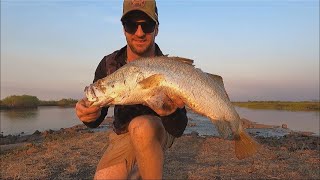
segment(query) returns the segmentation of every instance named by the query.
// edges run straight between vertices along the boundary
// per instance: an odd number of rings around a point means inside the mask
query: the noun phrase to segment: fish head
[[[85,87],[84,93],[85,91],[85,96],[87,97],[88,101],[92,103],[91,105],[102,106],[108,105],[114,99],[108,94],[111,94],[108,89],[105,85],[101,83],[102,82],[102,78],[101,80],[98,80],[97,82]],[[96,83],[99,81],[100,83]]]
[[[104,78],[97,81],[89,86],[86,87],[84,91],[88,101],[93,102],[92,106],[93,105],[103,106],[112,105],[116,105],[125,104],[126,98],[128,98],[135,89],[137,85],[137,81],[142,78],[142,75],[138,69],[130,66],[125,66],[127,67],[121,68],[112,74]]]

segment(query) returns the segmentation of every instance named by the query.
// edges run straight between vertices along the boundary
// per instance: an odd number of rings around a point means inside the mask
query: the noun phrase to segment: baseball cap
[[[156,2],[155,0],[124,0],[123,3],[123,14],[121,18],[121,21],[123,21],[125,16],[129,13],[136,10],[144,12],[146,14],[154,21],[158,24],[159,24],[158,17],[158,13],[157,9]]]

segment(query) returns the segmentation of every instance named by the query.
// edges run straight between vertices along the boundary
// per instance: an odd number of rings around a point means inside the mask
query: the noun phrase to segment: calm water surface
[[[245,108],[236,107],[237,112],[238,112],[241,117],[241,118],[245,118],[258,123],[269,125],[275,125],[280,126],[283,124],[287,124],[288,128],[297,131],[304,131],[313,132],[318,135],[319,135],[319,124],[320,112],[318,111],[309,112],[299,111],[293,112],[295,111],[273,110],[256,110]]]
[[[38,109],[26,110],[0,110],[1,125],[0,128],[3,135],[14,134],[20,134],[22,131],[25,134],[31,134],[37,130],[42,131],[50,129],[55,130],[62,128],[66,128],[81,123],[76,116],[74,108],[63,108],[54,106],[52,107],[39,107]],[[288,128],[299,131],[310,131],[319,135],[319,112],[295,112],[275,110],[253,110],[245,108],[236,108],[241,117],[260,123],[271,125],[278,125],[287,124]],[[194,127],[186,129],[187,134],[191,130],[209,132],[214,128],[209,120],[207,119],[192,113],[187,113],[191,120],[189,121],[198,124]],[[107,116],[113,116],[112,109],[111,107]]]
[[[1,131],[3,135],[14,134],[18,134],[22,132],[26,134],[31,134],[37,130],[42,131],[50,129],[57,130],[61,128],[70,127],[74,125],[79,124],[80,121],[76,117],[74,108],[65,108],[53,106],[51,107],[39,107],[36,109],[30,109],[8,110],[0,110],[1,116]]]

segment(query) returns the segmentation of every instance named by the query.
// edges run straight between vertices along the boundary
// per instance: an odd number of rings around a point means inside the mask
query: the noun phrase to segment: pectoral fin
[[[173,101],[165,94],[161,91],[160,91],[151,96],[145,100],[146,105],[156,112],[157,114],[161,116],[165,116],[170,114],[174,112],[176,109],[177,108]]]
[[[165,79],[163,75],[159,74],[153,74],[155,75],[151,75],[151,76],[144,79],[137,83],[144,89],[146,89],[154,87],[159,86],[164,79]]]

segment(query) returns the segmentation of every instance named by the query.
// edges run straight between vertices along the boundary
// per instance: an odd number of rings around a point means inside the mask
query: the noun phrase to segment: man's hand
[[[177,110],[177,108],[182,108],[186,105],[185,104],[178,96],[170,96],[170,97],[162,92],[159,92],[159,93],[153,96],[152,96],[146,100],[145,105],[149,106],[152,109],[159,115],[162,116],[167,116],[171,114]]]
[[[86,99],[88,98],[85,98],[78,101],[75,108],[76,112],[77,115],[79,119],[83,122],[92,122],[96,120],[100,115],[101,111],[101,108],[97,106],[90,106],[91,103]]]

